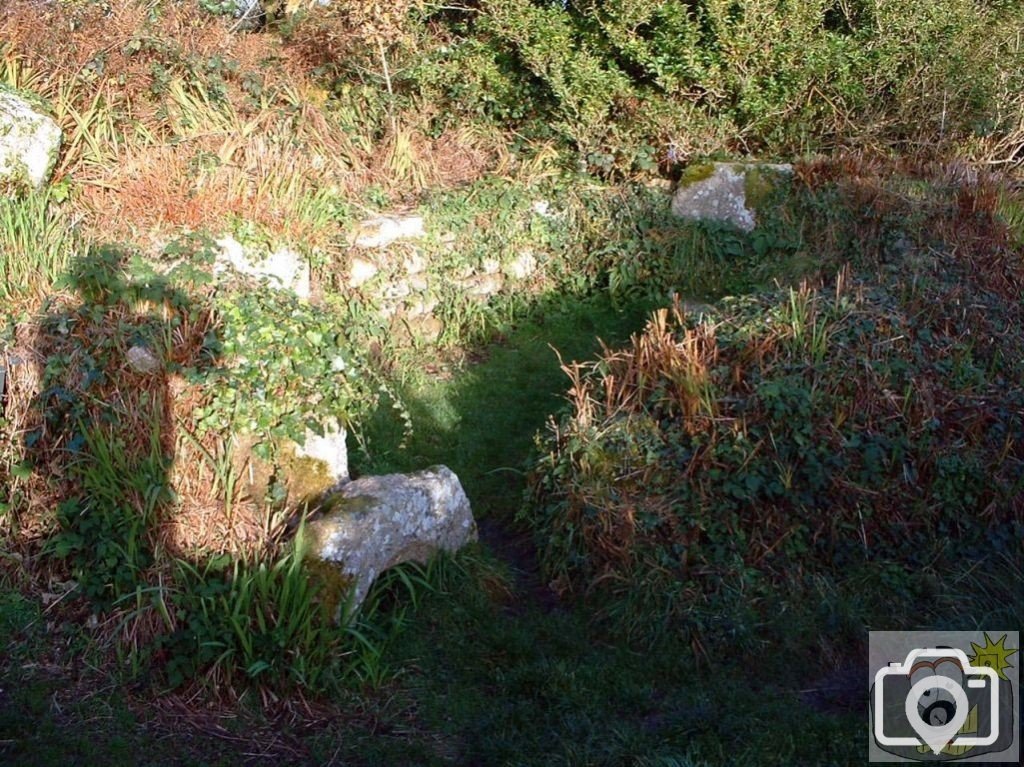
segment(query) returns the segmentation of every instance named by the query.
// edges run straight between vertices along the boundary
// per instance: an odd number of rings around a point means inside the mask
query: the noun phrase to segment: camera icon
[[[992,745],[999,737],[999,675],[991,667],[972,666],[963,650],[952,648],[922,648],[910,651],[903,663],[891,663],[875,672],[873,693],[873,735],[881,746],[916,747],[923,743],[937,755],[948,747],[968,748]],[[907,735],[912,730],[917,737]]]

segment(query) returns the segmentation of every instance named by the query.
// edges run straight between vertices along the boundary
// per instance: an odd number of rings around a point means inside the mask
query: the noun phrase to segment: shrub
[[[652,161],[670,164],[694,155],[725,151],[789,155],[844,146],[977,145],[980,137],[990,150],[1007,141],[1020,148],[1019,95],[1008,86],[1023,75],[1013,47],[1022,18],[1020,8],[1007,4],[981,5],[970,0],[936,0],[879,4],[801,0],[783,5],[766,1],[684,0],[541,4],[518,0],[488,0],[472,12],[440,15],[457,42],[444,47],[457,52],[471,45],[473,59],[450,58],[449,81],[471,83],[469,104],[480,104],[486,71],[520,70],[533,85],[535,122],[548,121],[594,170],[641,170]],[[515,113],[517,92],[498,87],[489,97],[503,103],[492,114]],[[467,87],[447,90],[457,109]]]

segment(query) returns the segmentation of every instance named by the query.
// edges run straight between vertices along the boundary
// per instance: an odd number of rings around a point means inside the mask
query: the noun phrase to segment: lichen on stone
[[[5,86],[0,86],[0,178],[7,186],[37,188],[45,183],[56,164],[62,139],[59,126],[48,114],[44,104],[40,99]]]

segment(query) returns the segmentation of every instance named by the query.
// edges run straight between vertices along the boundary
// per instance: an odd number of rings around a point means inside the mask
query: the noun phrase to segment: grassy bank
[[[1008,627],[1022,622],[1024,411],[1024,239],[1021,4],[964,0],[869,2],[539,2],[271,4],[251,28],[210,0],[9,0],[0,7],[0,82],[54,117],[65,137],[47,189],[0,189],[0,760],[37,763],[244,764],[862,764],[866,632],[871,629]],[[310,496],[286,476],[290,443],[330,418],[347,427],[354,476],[449,465],[461,478],[480,524],[481,542],[455,557],[386,572],[355,619],[331,622],[338,583],[305,569],[294,535]],[[792,160],[789,180],[750,186],[758,225],[752,233],[670,214],[672,187],[708,176],[710,159]],[[253,254],[288,249],[311,273],[308,299],[214,266],[226,235]],[[378,214],[422,216],[424,235],[377,249],[356,244]]]

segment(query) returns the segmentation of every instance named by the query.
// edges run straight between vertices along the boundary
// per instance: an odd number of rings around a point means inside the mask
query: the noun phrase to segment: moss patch
[[[319,496],[336,484],[327,463],[320,459],[298,455],[295,444],[287,443],[280,450],[280,468],[290,496],[296,500],[303,501]]]
[[[339,565],[319,559],[312,551],[304,560],[303,565],[310,578],[316,584],[318,597],[328,614],[333,616],[335,621],[339,622],[342,616],[342,609],[348,600],[354,581],[351,577],[343,573]]]
[[[688,166],[682,175],[679,181],[679,187],[686,187],[707,179],[714,175],[715,171],[715,164],[711,162],[699,163]]]
[[[319,518],[335,518],[339,516],[354,514],[370,510],[378,502],[373,496],[363,495],[348,497],[338,493],[327,497],[320,506]]]
[[[789,184],[789,174],[767,167],[753,165],[746,167],[744,178],[745,203],[747,208],[756,212],[764,208],[766,204],[776,199],[782,190]]]

